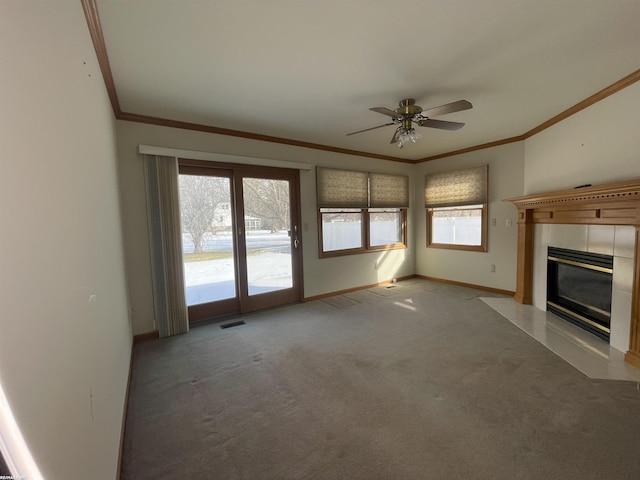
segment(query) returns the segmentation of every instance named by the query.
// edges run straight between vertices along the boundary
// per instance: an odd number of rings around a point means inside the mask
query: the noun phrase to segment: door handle
[[[297,225],[293,225],[294,238],[293,243],[294,248],[298,248],[300,244],[298,237],[298,230]]]

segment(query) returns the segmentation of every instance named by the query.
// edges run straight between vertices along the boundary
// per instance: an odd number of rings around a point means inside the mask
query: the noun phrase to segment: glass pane
[[[370,246],[381,246],[402,243],[402,215],[401,211],[381,211],[369,210],[370,226]]]
[[[612,275],[607,273],[587,269],[561,263],[557,263],[557,296],[561,299],[577,304],[576,307],[588,314],[593,312],[605,316],[610,315],[612,298]]]
[[[187,305],[194,305],[236,297],[236,287],[232,233],[231,191],[229,178],[212,176],[180,175],[179,178],[184,267]]]
[[[360,210],[352,211],[338,211],[332,212],[328,209],[321,209],[323,245],[322,246],[324,252],[343,250],[347,249],[362,248],[362,214]]]
[[[432,243],[476,246],[481,245],[482,237],[482,206],[474,205],[466,208],[450,209],[433,209],[432,216]]]
[[[253,295],[285,289],[293,287],[290,226],[290,206],[289,181],[257,178],[243,178],[243,193],[245,230],[245,238],[247,253],[248,294]]]

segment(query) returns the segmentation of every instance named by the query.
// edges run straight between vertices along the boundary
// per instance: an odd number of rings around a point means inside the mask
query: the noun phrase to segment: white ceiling
[[[520,135],[640,68],[640,0],[629,0],[363,0],[97,0],[106,46],[122,111],[249,132],[414,160]],[[422,128],[423,139],[402,149],[389,143],[395,129],[391,126],[348,137],[346,133],[386,123],[389,117],[367,110],[379,106],[394,109],[399,101],[412,96],[423,109],[466,98],[474,108],[437,118],[467,123],[459,132]]]

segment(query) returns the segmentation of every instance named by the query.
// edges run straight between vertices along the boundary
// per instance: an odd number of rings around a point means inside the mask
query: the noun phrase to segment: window
[[[397,245],[404,244],[404,225],[406,222],[406,209],[368,209],[368,215],[369,219],[368,223],[369,227],[369,247],[384,247],[388,245]]]
[[[427,246],[434,248],[444,248],[487,252],[487,176],[488,166],[483,166],[427,175],[425,179],[425,202],[427,218]]]
[[[320,257],[361,253],[372,251],[406,248],[406,224],[408,201],[408,177],[403,176],[334,169],[317,167],[317,184]]]
[[[362,228],[363,222],[363,211],[360,209],[320,209],[323,252],[333,252],[347,250],[359,250],[364,248],[363,230]]]

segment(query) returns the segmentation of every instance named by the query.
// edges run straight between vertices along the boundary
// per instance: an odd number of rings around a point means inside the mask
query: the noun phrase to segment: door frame
[[[232,223],[234,244],[234,265],[236,273],[236,297],[209,303],[188,306],[189,320],[190,324],[236,314],[247,313],[273,307],[302,301],[304,289],[303,278],[303,266],[300,191],[300,171],[295,169],[207,161],[183,158],[178,158],[179,174],[215,175],[214,171],[224,172],[231,180],[231,200],[233,207]],[[289,195],[290,201],[292,278],[293,288],[249,296],[247,291],[241,288],[240,276],[247,278],[247,269],[245,261],[239,259],[246,258],[246,243],[240,241],[238,233],[238,220],[244,213],[242,183],[244,177],[253,178],[271,178],[279,180],[288,179],[290,187]],[[294,248],[295,233],[297,233],[298,247]],[[298,231],[293,233],[294,227]],[[242,227],[244,235],[244,225]]]

